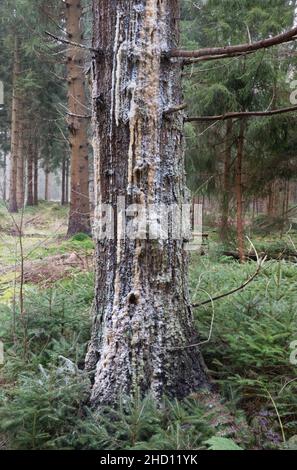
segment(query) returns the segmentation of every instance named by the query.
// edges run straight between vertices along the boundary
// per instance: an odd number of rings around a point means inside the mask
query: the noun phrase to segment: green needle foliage
[[[290,363],[290,345],[297,337],[296,307],[297,303],[296,288],[296,264],[284,261],[267,261],[265,266],[255,281],[244,290],[231,297],[227,297],[214,305],[215,320],[210,342],[201,347],[207,364],[227,399],[235,407],[244,409],[250,425],[256,427],[255,434],[258,445],[272,447],[281,443],[283,439],[277,415],[279,413],[286,440],[293,437],[297,422],[296,405],[296,366]],[[255,270],[255,263],[251,262],[243,266],[225,257],[221,257],[216,260],[208,260],[203,263],[197,263],[193,269],[192,276],[193,293],[199,298],[206,291],[211,295],[230,290],[246,280]],[[197,312],[197,324],[204,337],[208,337],[213,311],[211,305],[200,308]],[[197,279],[200,283],[197,287]]]
[[[292,106],[290,99],[292,92],[291,83],[294,78],[294,58],[290,57],[295,47],[294,43],[289,49],[278,47],[248,55],[243,58],[232,58],[224,60],[200,62],[184,69],[184,85],[189,116],[221,115],[228,112],[249,111],[263,111]],[[183,2],[183,47],[190,49],[254,42],[293,28],[297,2],[284,0],[275,1],[241,0],[209,0],[205,2]],[[275,182],[285,183],[296,179],[296,113],[246,120],[242,176],[242,187],[245,210],[255,198],[266,198],[270,193]],[[226,141],[231,148],[231,161],[228,168],[229,194],[229,215],[233,221],[236,206],[234,185],[237,150],[236,145],[239,132],[239,120],[233,120],[232,136],[227,140],[226,122],[210,122],[188,123],[186,128],[188,181],[190,186],[199,196],[211,196],[212,202],[222,204],[224,173],[224,164]],[[218,223],[220,213],[214,216]]]
[[[6,361],[1,373],[0,418],[0,434],[7,442],[8,448],[25,449],[208,449],[266,448],[293,448],[297,420],[296,409],[296,367],[290,363],[290,343],[297,338],[296,307],[297,297],[295,265],[289,262],[268,261],[256,280],[245,290],[214,304],[214,322],[210,341],[200,346],[213,379],[213,384],[222,397],[214,398],[213,392],[202,392],[182,402],[165,399],[159,407],[151,397],[137,398],[133,401],[123,398],[117,409],[105,408],[95,412],[88,406],[90,379],[83,370],[83,361],[90,330],[90,310],[92,303],[93,279],[91,275],[78,275],[70,281],[63,281],[42,292],[35,288],[28,291],[25,309],[27,313],[26,328],[18,315],[15,328],[13,324],[13,311],[1,303],[0,314],[3,320],[0,333],[5,345]],[[210,257],[191,261],[191,290],[194,301],[207,299],[206,291],[211,295],[231,290],[255,272],[255,263],[251,262],[243,266],[230,258],[219,256],[212,251]],[[196,310],[196,317],[202,343],[208,338],[213,311],[210,304]]]
[[[234,438],[242,442],[243,436],[235,436],[230,424],[239,420],[240,416],[229,414],[227,405],[222,405],[219,398],[209,404],[209,392],[191,397],[183,402],[164,400],[160,407],[151,397],[130,399],[124,397],[117,409],[105,408],[95,412],[88,407],[91,379],[83,370],[83,362],[90,329],[90,311],[93,295],[93,277],[89,275],[78,275],[71,281],[63,281],[42,292],[34,287],[27,291],[25,303],[26,319],[20,319],[18,311],[14,312],[11,307],[0,304],[0,313],[2,320],[0,335],[5,345],[5,363],[0,372],[1,381],[0,404],[0,434],[8,443],[8,448],[19,449],[197,449],[207,447],[206,441],[213,436],[222,434],[227,437]],[[222,411],[228,416],[225,420],[220,418]]]

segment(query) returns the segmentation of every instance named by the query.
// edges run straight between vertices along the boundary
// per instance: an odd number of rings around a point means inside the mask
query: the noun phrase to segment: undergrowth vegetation
[[[90,387],[90,379],[83,369],[83,362],[90,330],[90,311],[93,295],[93,275],[79,275],[70,281],[59,282],[53,287],[42,292],[34,287],[27,291],[25,303],[25,318],[22,318],[14,305],[1,305],[0,313],[2,321],[0,335],[5,345],[5,363],[1,371],[0,433],[3,444],[9,448],[18,449],[186,449],[206,448],[217,445],[236,447],[235,443],[227,437],[234,433],[230,426],[230,418],[221,421],[218,417],[220,404],[208,404],[208,395],[194,396],[183,402],[165,400],[160,409],[152,398],[136,399],[132,402],[124,399],[117,410],[106,408],[97,413],[88,408],[88,398]],[[241,420],[240,416],[235,416],[232,421]]]
[[[281,445],[294,445],[297,420],[297,407],[296,392],[297,384],[296,367],[290,361],[291,350],[290,346],[297,338],[297,276],[295,264],[280,260],[281,261],[267,261],[257,278],[244,290],[232,296],[227,297],[216,303],[210,303],[196,310],[196,322],[203,340],[208,339],[212,322],[211,339],[201,346],[204,357],[213,378],[228,402],[235,408],[243,408],[256,440],[255,444],[260,447],[273,447]],[[192,265],[191,281],[194,300],[204,298],[228,291],[244,282],[256,270],[254,262],[247,263],[243,266],[227,257],[221,257],[217,259],[202,258]]]
[[[222,256],[217,244],[212,241],[208,256],[192,257],[190,273],[191,296],[195,304],[209,299],[209,303],[194,310],[196,324],[200,337],[201,349],[212,379],[212,390],[198,392],[182,402],[165,399],[159,407],[151,397],[137,398],[133,401],[123,398],[117,409],[104,408],[97,412],[91,409],[88,402],[91,378],[84,370],[84,358],[90,333],[94,278],[92,273],[75,271],[71,277],[41,288],[32,284],[26,285],[23,310],[19,310],[19,285],[9,300],[0,301],[0,338],[4,344],[5,360],[0,369],[0,448],[13,449],[220,449],[269,449],[296,448],[297,403],[296,393],[297,385],[296,366],[290,362],[291,345],[297,338],[296,306],[297,302],[297,276],[295,263],[283,260],[268,260],[254,281],[244,290],[213,303],[210,298],[239,286],[255,272],[257,263],[250,261],[242,265],[230,257]],[[79,235],[62,243],[63,250],[81,252],[92,250],[92,241],[87,237]]]

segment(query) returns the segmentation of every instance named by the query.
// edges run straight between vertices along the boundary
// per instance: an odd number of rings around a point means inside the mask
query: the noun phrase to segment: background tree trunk
[[[18,209],[24,208],[24,174],[25,152],[25,142],[26,126],[24,120],[24,102],[21,98],[20,103],[20,109],[19,120],[18,133],[19,131],[18,140],[17,165],[17,187],[16,191],[17,205]]]
[[[34,194],[33,198],[34,202],[34,206],[37,206],[38,204],[38,179],[39,167],[38,169],[39,161],[39,154],[40,150],[37,146],[37,150],[34,155]]]
[[[69,161],[67,158],[66,165],[66,173],[65,190],[65,204],[68,204],[69,202]]]
[[[61,171],[62,175],[61,182],[61,204],[62,206],[65,205],[65,200],[66,200],[65,196],[66,186],[66,160],[64,156],[62,163],[62,167]]]
[[[243,208],[243,203],[242,180],[242,166],[243,160],[244,140],[244,136],[245,124],[244,120],[241,120],[240,125],[240,130],[238,139],[237,150],[236,175],[236,189],[237,211],[237,241],[239,258],[242,263],[245,259],[244,248],[244,231]]]
[[[270,217],[274,217],[275,213],[274,200],[274,183],[273,181],[270,185],[268,193],[267,206],[267,215]]]
[[[229,226],[230,192],[230,172],[231,168],[232,148],[232,134],[233,124],[231,119],[226,121],[226,134],[224,162],[223,190],[221,206],[222,217],[221,218],[221,225],[220,229],[221,239],[224,242],[226,242],[229,231]]]
[[[84,53],[82,49],[69,46],[67,54],[68,96],[68,108],[69,112],[68,121],[69,135],[71,154],[71,182],[70,209],[68,229],[68,236],[80,232],[90,233],[90,217],[88,175],[88,150],[87,119],[77,117],[87,115],[84,72]],[[68,0],[65,5],[66,15],[66,27],[69,40],[77,43],[81,43],[83,38],[81,26],[82,14],[82,4],[77,0]]]
[[[7,153],[5,148],[3,158],[3,184],[2,193],[3,201],[6,202],[7,196]],[[5,145],[7,142],[7,132],[5,129]]]
[[[34,204],[33,191],[33,171],[34,151],[34,145],[31,139],[30,138],[29,147],[28,145],[27,164],[27,205],[29,206],[33,206]]]
[[[123,196],[128,204],[175,204],[180,208],[183,203],[189,203],[189,193],[185,186],[183,125],[184,117],[182,111],[167,115],[164,111],[182,103],[180,64],[167,59],[164,53],[177,46],[179,35],[179,0],[141,0],[127,1],[94,0],[94,46],[108,52],[102,56],[97,55],[92,64],[93,84],[93,110],[95,173],[94,178],[96,204],[95,221],[101,223],[100,203],[108,203],[116,206],[118,196]],[[171,233],[168,240],[130,240],[117,218],[115,239],[96,241],[96,285],[95,314],[92,335],[86,360],[87,370],[96,370],[91,399],[94,405],[117,401],[120,395],[134,395],[139,389],[142,395],[150,391],[157,399],[164,395],[183,397],[207,382],[198,347],[188,347],[197,341],[188,295],[187,274],[187,261],[183,239],[174,240]]]
[[[48,169],[45,169],[45,189],[44,198],[47,203],[49,200],[49,181],[50,173]]]
[[[13,82],[12,101],[12,109],[11,132],[11,145],[10,168],[9,202],[9,212],[14,213],[18,211],[17,200],[17,170],[18,154],[19,132],[19,123],[20,105],[20,101],[18,87],[18,80],[20,72],[20,65],[19,48],[18,39],[15,35],[14,52]]]

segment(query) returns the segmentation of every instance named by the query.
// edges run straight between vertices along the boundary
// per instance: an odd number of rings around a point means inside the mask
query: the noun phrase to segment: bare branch
[[[90,115],[82,115],[69,112],[66,112],[67,115],[71,117],[82,119],[90,119],[93,117]]]
[[[239,53],[229,54],[219,55],[215,55],[190,58],[186,60],[185,59],[182,63],[183,66],[189,65],[193,65],[193,64],[207,61],[211,61],[224,59],[237,58],[245,57],[246,56],[253,53],[253,51],[249,51],[251,52]]]
[[[171,51],[171,57],[177,57],[194,58],[214,56],[220,56],[229,57],[235,54],[239,54],[243,53],[254,52],[258,50],[293,41],[296,39],[297,33],[297,27],[273,37],[255,42],[251,44],[243,44],[231,46],[218,47],[206,48],[191,51],[179,49],[175,49]]]
[[[257,269],[253,274],[253,275],[248,278],[245,282],[238,287],[230,291],[217,296],[202,302],[196,304],[192,304],[191,308],[197,308],[201,306],[203,306],[209,303],[211,303],[215,301],[220,300],[230,295],[232,295],[242,290],[254,280],[259,274],[262,268],[265,261],[266,261],[267,257],[266,256],[262,259],[263,260],[259,259],[257,265]]]
[[[256,117],[263,117],[276,115],[288,113],[297,111],[297,106],[293,106],[289,107],[283,108],[276,110],[266,111],[244,112],[232,112],[226,113],[222,115],[204,116],[197,116],[189,117],[184,120],[187,122],[198,122],[219,121],[223,121],[229,119],[241,118]]]
[[[187,106],[187,103],[182,103],[182,104],[171,107],[164,111],[164,114],[167,115],[173,114],[180,111],[184,110]]]
[[[97,53],[101,52],[100,51],[91,47],[64,39],[56,36],[49,32],[45,31],[45,34],[55,40],[64,44],[70,45],[76,47],[93,52]]]

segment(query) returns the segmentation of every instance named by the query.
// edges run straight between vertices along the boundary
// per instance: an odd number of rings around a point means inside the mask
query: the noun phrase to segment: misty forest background
[[[90,374],[84,370],[84,360],[90,336],[94,288],[94,243],[91,236],[94,202],[94,182],[91,115],[92,6],[90,1],[81,0],[77,18],[70,17],[67,2],[48,0],[0,0],[0,79],[4,85],[4,103],[0,108],[0,336],[4,346],[4,363],[0,367],[0,449],[297,449],[297,424],[296,365],[292,359],[292,343],[297,341],[297,150],[297,105],[296,45],[294,41],[241,56],[205,61],[186,59],[182,70],[184,99],[182,110],[185,120],[187,186],[191,189],[193,202],[203,204],[203,240],[201,251],[190,256],[190,292],[201,351],[212,382],[211,391],[197,390],[184,399],[164,398],[161,408],[150,394],[122,400],[116,407],[109,405],[96,409],[89,404]],[[253,43],[296,27],[296,1],[280,0],[182,0],[180,48],[188,50],[227,45]],[[226,113],[247,112],[263,112],[261,116],[222,118]],[[71,62],[74,47],[77,51],[78,68]],[[233,292],[216,301],[211,298]]]

